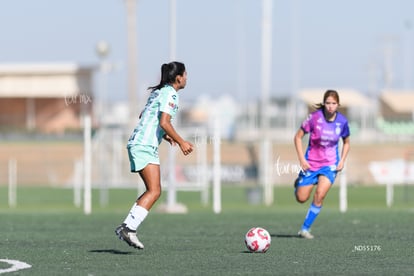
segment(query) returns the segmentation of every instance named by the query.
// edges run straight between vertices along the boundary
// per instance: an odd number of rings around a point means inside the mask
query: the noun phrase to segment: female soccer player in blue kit
[[[160,165],[158,153],[158,146],[164,139],[174,146],[177,143],[184,155],[190,154],[193,150],[193,145],[189,142],[184,140],[175,130],[171,123],[171,121],[175,116],[178,109],[179,99],[178,91],[186,86],[187,78],[187,74],[184,63],[178,62],[171,62],[161,66],[161,80],[159,84],[148,89],[152,91],[140,116],[140,119],[128,141],[127,147],[130,162],[131,172],[138,172],[145,185],[146,190],[134,203],[124,221],[121,225],[116,228],[115,232],[118,237],[132,247],[143,250],[144,246],[139,240],[136,234],[136,230],[144,220],[153,205],[161,195]]]
[[[323,201],[334,182],[337,174],[343,169],[350,147],[350,133],[347,118],[337,110],[340,104],[339,95],[335,90],[327,90],[324,95],[322,104],[317,105],[317,110],[310,114],[306,120],[304,121],[294,137],[294,142],[298,158],[301,166],[301,170],[295,182],[295,195],[298,202],[303,203],[308,200],[315,185],[316,187],[312,202],[309,208],[303,224],[298,234],[301,237],[309,239],[315,238],[310,232],[311,226],[318,215],[323,205]],[[309,142],[305,155],[303,152],[302,139],[306,134],[310,134]],[[341,155],[339,155],[338,144],[341,137],[343,141],[343,145]]]

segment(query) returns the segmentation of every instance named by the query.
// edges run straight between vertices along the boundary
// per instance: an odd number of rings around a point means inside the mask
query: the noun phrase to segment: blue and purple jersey
[[[305,133],[310,133],[309,142],[305,155],[305,157],[309,164],[312,171],[317,170],[325,166],[336,166],[340,159],[338,148],[338,143],[341,138],[347,138],[350,134],[347,118],[339,112],[336,113],[336,117],[334,121],[330,122],[326,120],[322,110],[320,109],[310,114],[306,120],[302,123],[301,128]]]

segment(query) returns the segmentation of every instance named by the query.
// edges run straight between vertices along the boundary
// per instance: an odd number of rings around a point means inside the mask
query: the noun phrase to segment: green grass
[[[82,209],[73,207],[71,190],[42,188],[19,188],[18,193],[18,206],[12,209],[7,206],[6,188],[0,188],[0,259],[18,260],[31,264],[32,268],[4,275],[414,275],[414,233],[414,204],[412,198],[406,196],[407,191],[400,187],[395,192],[395,205],[389,209],[385,205],[385,191],[383,187],[375,188],[349,187],[349,211],[343,214],[338,211],[338,191],[333,188],[313,228],[314,240],[299,239],[295,235],[303,220],[308,204],[302,205],[294,202],[291,188],[275,188],[275,202],[272,206],[252,205],[247,204],[245,189],[228,187],[223,190],[223,213],[214,215],[211,205],[201,206],[199,193],[178,193],[178,200],[189,207],[189,214],[164,214],[157,212],[157,205],[140,228],[139,236],[147,248],[140,251],[132,249],[115,237],[113,230],[124,218],[136,195],[136,190],[110,190],[109,204],[103,208],[99,204],[99,191],[94,191],[93,214],[82,215]],[[247,252],[243,241],[244,235],[251,226],[261,226],[267,229],[272,237],[272,245],[266,254],[252,254]],[[0,270],[10,266],[0,262]],[[410,187],[409,196],[414,191]]]

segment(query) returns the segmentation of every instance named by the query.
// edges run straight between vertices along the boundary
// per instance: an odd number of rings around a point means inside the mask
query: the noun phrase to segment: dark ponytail
[[[175,81],[177,76],[183,76],[183,75],[185,71],[185,65],[180,62],[174,61],[167,64],[162,64],[161,69],[161,79],[159,84],[155,86],[148,87],[148,90],[154,91],[155,90],[161,89],[163,87],[168,84],[172,85]]]

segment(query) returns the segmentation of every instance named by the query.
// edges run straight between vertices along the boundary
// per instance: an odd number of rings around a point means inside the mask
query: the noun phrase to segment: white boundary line
[[[0,262],[4,262],[13,265],[9,268],[4,269],[0,269],[0,274],[5,273],[13,272],[24,269],[31,268],[32,266],[24,262],[18,261],[18,260],[0,259]]]

